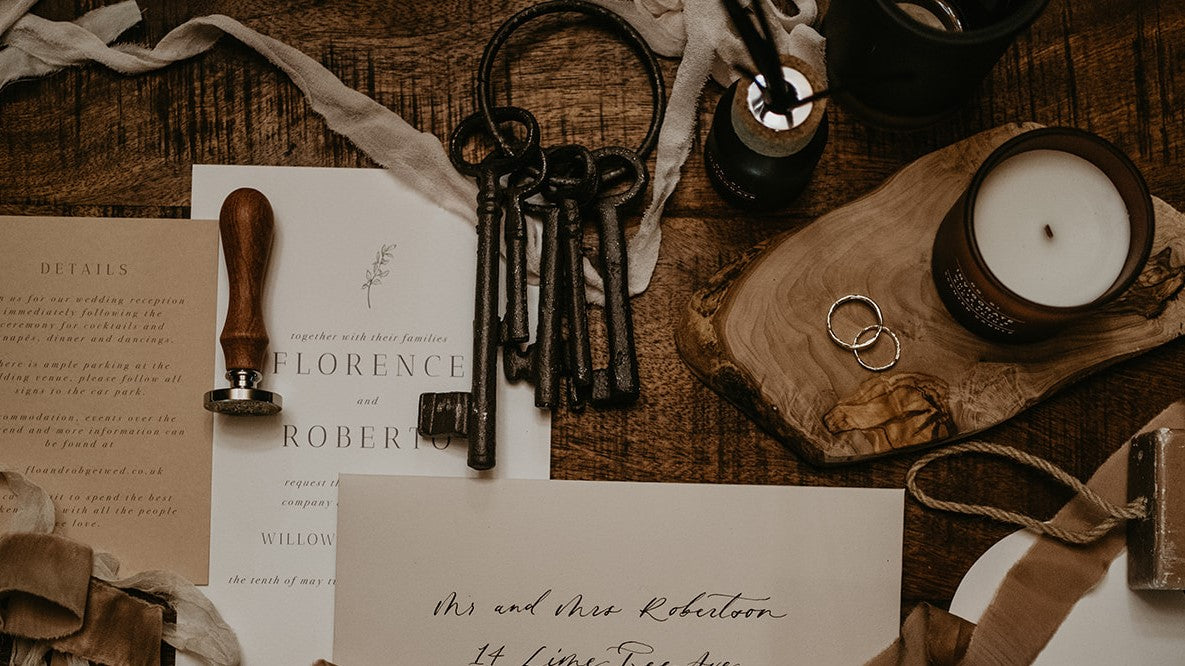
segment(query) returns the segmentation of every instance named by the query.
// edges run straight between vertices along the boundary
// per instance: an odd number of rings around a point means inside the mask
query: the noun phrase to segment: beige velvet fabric
[[[52,647],[55,652],[71,655],[104,666],[159,666],[161,658],[161,645],[163,622],[162,608],[131,596],[121,590],[97,580],[91,580],[89,597],[85,615],[85,621],[80,631],[54,642]]]
[[[56,639],[76,632],[82,627],[88,596],[88,588],[92,567],[92,551],[90,547],[53,534],[13,533],[0,536],[0,632],[33,639]]]
[[[0,633],[18,638],[13,646],[15,665],[41,665],[46,655],[64,666],[82,666],[88,663],[145,666],[161,662],[161,640],[214,666],[233,666],[242,662],[236,636],[207,598],[185,579],[166,571],[145,571],[119,580],[116,558],[51,533],[54,523],[54,506],[47,492],[15,471],[0,468],[0,493],[6,485],[15,495],[17,510],[7,525],[0,524],[0,530],[9,529],[0,538]],[[124,592],[131,589],[165,601],[176,613],[176,622],[164,623],[161,608]]]

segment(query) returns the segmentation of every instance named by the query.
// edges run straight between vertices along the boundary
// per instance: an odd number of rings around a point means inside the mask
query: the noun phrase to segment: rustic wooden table
[[[820,215],[869,191],[908,161],[984,129],[1015,120],[1074,126],[1100,133],[1127,151],[1144,173],[1152,192],[1180,210],[1185,204],[1185,5],[1168,0],[1054,0],[1032,29],[1013,45],[965,109],[938,125],[908,134],[870,128],[839,107],[830,110],[830,141],[806,194],[788,210],[767,215],[744,214],[720,202],[705,177],[700,143],[695,146],[665,217],[662,253],[651,287],[634,302],[644,396],[631,410],[561,414],[554,420],[552,473],[555,478],[682,482],[899,487],[917,453],[830,470],[813,468],[753,425],[739,411],[695,379],[678,358],[671,332],[693,290],[742,251],[778,232],[807,224]],[[375,164],[326,127],[286,77],[253,52],[227,37],[212,52],[158,73],[129,78],[92,66],[12,85],[0,94],[0,214],[188,217],[191,163],[369,167]],[[147,8],[144,22],[127,36],[151,44],[189,17],[221,12],[312,55],[347,83],[393,109],[415,126],[443,137],[474,108],[471,93],[481,48],[499,23],[530,0],[341,2],[164,0]],[[513,40],[496,72],[498,96],[535,110],[544,128],[544,141],[578,140],[589,145],[634,144],[644,131],[650,109],[644,78],[633,55],[608,34],[580,22],[544,21]],[[1185,393],[1185,345],[1178,341],[1077,382],[983,437],[1049,458],[1083,478],[1148,419]],[[907,500],[904,541],[903,609],[921,600],[945,606],[971,563],[1011,529],[977,519],[932,513]],[[996,462],[970,459],[947,462],[925,476],[935,495],[988,501],[1048,516],[1068,498],[1037,476]],[[67,20],[102,2],[43,0],[34,13]],[[720,89],[711,84],[700,105],[699,134],[701,141]],[[668,91],[678,62],[665,60]]]

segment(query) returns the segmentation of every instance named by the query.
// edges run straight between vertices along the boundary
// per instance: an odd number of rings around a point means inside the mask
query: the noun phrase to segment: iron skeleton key
[[[529,112],[515,107],[500,107],[493,112],[499,123],[517,123],[526,129],[525,147],[512,156],[496,148],[479,163],[468,162],[463,156],[463,149],[472,138],[486,133],[483,115],[474,114],[462,120],[450,137],[449,154],[454,166],[463,174],[476,177],[478,185],[477,204],[477,267],[474,304],[472,383],[470,392],[421,393],[418,414],[418,432],[433,436],[458,435],[468,439],[468,466],[480,470],[491,469],[495,463],[497,353],[500,330],[498,315],[499,227],[502,216],[501,178],[519,168],[530,156],[532,146],[538,147],[539,133],[537,122]]]
[[[524,200],[539,191],[547,174],[546,154],[536,146],[527,157],[539,164],[525,165],[511,174],[504,190],[506,277],[505,289],[506,293],[505,315],[502,322],[501,341],[508,352],[514,350],[514,345],[527,343],[530,337],[527,295],[528,271],[527,261],[528,223],[524,213]]]
[[[569,144],[548,149],[549,161],[553,168],[543,191],[545,198],[557,206],[560,216],[559,240],[561,299],[566,326],[565,353],[565,369],[568,380],[569,407],[574,411],[581,411],[591,394],[593,384],[592,359],[586,308],[583,248],[583,225],[581,210],[596,194],[599,177],[592,154],[583,146]]]
[[[600,191],[591,206],[596,210],[599,241],[598,253],[604,287],[604,318],[608,341],[608,367],[594,371],[592,400],[595,406],[618,406],[631,404],[637,399],[640,389],[628,280],[628,264],[624,229],[618,211],[637,202],[648,183],[648,172],[644,163],[634,151],[618,147],[605,147],[591,153],[599,171],[603,173],[621,173],[630,179],[624,190]]]
[[[504,370],[508,380],[513,382],[528,377],[535,388],[535,406],[541,409],[552,409],[559,405],[561,325],[560,288],[561,281],[559,248],[560,214],[556,205],[527,203],[526,210],[543,219],[539,283],[540,287],[535,341],[524,350],[510,344],[503,349]]]

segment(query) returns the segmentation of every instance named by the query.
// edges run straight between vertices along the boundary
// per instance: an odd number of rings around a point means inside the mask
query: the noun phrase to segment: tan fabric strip
[[[92,552],[90,547],[56,535],[24,533],[0,535],[0,631],[18,637],[34,639],[54,639],[76,632],[82,625],[87,602],[89,580],[92,567]]]
[[[1100,581],[1114,559],[1125,547],[1124,529],[1117,528],[1101,540],[1087,547],[1068,546],[1048,538],[1040,538],[1008,573],[975,630],[963,665],[970,666],[985,664],[1030,664],[1045,646],[1078,600]],[[1126,501],[1127,461],[1130,446],[1126,443],[1105,461],[1088,482],[1088,486],[1110,501],[1118,504]],[[1052,520],[1067,529],[1080,529],[1098,521],[1101,515],[1076,496]],[[1185,402],[1177,402],[1152,420],[1141,432],[1163,427],[1185,427]]]
[[[875,658],[867,662],[867,666],[955,666],[963,656],[969,644],[975,625],[945,611],[924,603],[915,607],[902,625],[900,638]]]
[[[200,657],[204,663],[214,666],[235,666],[241,663],[240,649],[235,634],[222,618],[209,600],[189,582],[173,573],[161,571],[140,572],[123,580],[108,580],[113,586],[123,589],[136,589],[163,600],[177,612],[176,624],[166,624],[163,633],[164,640],[179,650]],[[114,574],[109,571],[104,573],[95,572],[98,578]]]
[[[1090,546],[1071,546],[1042,536],[1007,574],[977,627],[941,610],[923,605],[915,609],[903,624],[900,638],[880,655],[866,663],[870,666],[970,666],[1032,663],[1067,616],[1075,603],[1101,580],[1112,562],[1125,546],[1124,530],[1118,528]],[[1126,501],[1128,442],[1103,463],[1086,485],[1115,504]],[[1100,513],[1081,497],[1075,497],[1051,521],[1066,529],[1082,530],[1100,519]],[[1170,406],[1146,425],[1137,435],[1161,428],[1181,428],[1185,423],[1185,400]],[[963,622],[956,632],[950,622]],[[967,654],[960,660],[959,652],[964,646]],[[946,651],[935,646],[950,646]]]
[[[24,590],[31,586],[24,562],[51,580],[41,586],[40,596],[18,599],[16,594],[8,594],[7,612],[0,611],[0,634],[30,631],[20,635],[56,638],[78,631],[82,627],[91,577],[115,579],[119,564],[110,554],[94,553],[87,547],[64,538],[45,534],[8,534],[0,537],[0,609],[5,608],[4,588]],[[194,654],[213,666],[232,666],[242,662],[236,637],[209,600],[188,581],[170,572],[148,571],[111,583],[116,587],[141,590],[165,600],[177,613],[177,622],[153,631],[158,655],[161,636],[179,650]],[[27,481],[19,474],[0,468],[0,480],[6,480],[16,495],[17,512],[12,519],[10,528],[48,532],[54,528],[54,510],[52,501],[42,488]],[[44,626],[39,620],[28,618],[43,617],[46,609],[62,608],[61,614],[73,618],[70,626],[50,631],[23,628],[22,621]],[[45,650],[31,654],[32,648],[48,645],[41,642],[20,641],[17,646],[18,663],[25,663],[26,654],[30,663],[38,663]],[[76,564],[64,563],[61,557],[48,556],[40,550],[43,543],[64,550],[79,549]],[[66,579],[74,580],[75,596],[68,601],[54,597],[55,591]],[[19,552],[12,554],[2,549],[4,541],[15,541],[8,546]],[[23,546],[19,542],[34,541],[44,539],[41,545]],[[7,626],[4,620],[14,616],[22,617]],[[34,553],[26,558],[19,551],[29,551]],[[31,612],[24,606],[35,605]]]
[[[163,621],[160,607],[132,597],[124,592],[100,581],[92,579],[84,624],[81,631],[53,643],[53,650],[107,666],[159,666]]]

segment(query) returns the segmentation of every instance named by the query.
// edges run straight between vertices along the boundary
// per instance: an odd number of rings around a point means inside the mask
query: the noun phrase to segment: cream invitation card
[[[57,511],[57,532],[118,556],[125,574],[147,569],[170,569],[197,583],[206,582],[209,532],[211,417],[201,406],[214,363],[207,350],[214,335],[215,293],[218,229],[212,221],[0,217],[0,426],[0,462],[43,486],[53,497]],[[8,493],[0,494],[0,520],[15,509]]]
[[[210,595],[239,636],[247,665],[307,664],[331,654],[338,473],[546,478],[550,471],[549,415],[533,407],[533,392],[527,385],[501,386],[497,400],[499,433],[498,460],[492,474],[480,475],[467,467],[465,441],[420,436],[416,433],[418,397],[425,391],[468,391],[470,386],[476,238],[473,227],[408,190],[382,169],[357,169],[194,166],[192,216],[217,218],[224,197],[238,187],[253,187],[268,197],[275,214],[275,237],[265,284],[264,317],[270,339],[261,387],[283,396],[283,410],[273,417],[219,417],[215,419]],[[224,387],[222,355],[211,339],[206,353],[219,358],[214,381]],[[219,288],[219,328],[224,314],[227,293],[224,275]]]
[[[342,666],[381,664],[431,664],[435,666],[555,666],[732,665],[759,666],[861,664],[887,646],[898,633],[903,517],[903,490],[511,480],[468,482],[452,479],[342,475],[339,491],[337,583],[334,662]]]

